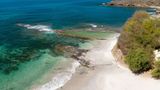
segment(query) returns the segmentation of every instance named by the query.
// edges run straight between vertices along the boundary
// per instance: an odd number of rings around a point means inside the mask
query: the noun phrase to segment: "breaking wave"
[[[72,65],[62,72],[56,74],[50,81],[38,88],[34,88],[33,90],[56,90],[61,87],[65,85],[71,78],[74,73],[75,73],[76,69],[80,64],[79,62],[75,61],[71,63],[73,64]]]
[[[19,26],[26,28],[30,30],[37,30],[41,32],[47,32],[54,33],[53,29],[51,29],[51,27],[44,25],[37,25],[23,24],[16,24]]]
[[[89,24],[92,28],[96,28],[99,27],[95,24]]]

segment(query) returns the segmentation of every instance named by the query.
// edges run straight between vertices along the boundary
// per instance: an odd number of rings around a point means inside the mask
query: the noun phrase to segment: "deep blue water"
[[[108,7],[100,6],[100,3],[110,1],[108,0],[1,0],[0,3],[0,44],[8,43],[11,44],[17,44],[17,42],[21,42],[24,43],[28,37],[23,37],[21,33],[20,32],[24,28],[19,28],[16,24],[22,23],[23,24],[27,24],[36,25],[34,24],[48,25],[54,29],[62,29],[66,27],[70,27],[81,24],[86,23],[92,23],[106,25],[119,27],[123,25],[126,20],[135,12],[136,8]]]

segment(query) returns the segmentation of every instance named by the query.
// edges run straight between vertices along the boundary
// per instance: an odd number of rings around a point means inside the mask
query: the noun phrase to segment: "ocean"
[[[112,7],[101,6],[101,4],[110,0],[0,0],[0,90],[29,90],[38,87],[38,90],[45,90],[45,88],[50,86],[46,83],[52,78],[52,90],[56,89],[62,86],[66,81],[70,79],[71,75],[75,72],[75,69],[79,64],[73,60],[58,54],[54,51],[56,45],[61,44],[65,45],[69,45],[78,47],[86,41],[78,39],[59,36],[54,33],[55,30],[66,30],[71,29],[73,30],[77,28],[96,28],[102,26],[106,27],[110,27],[121,28],[129,17],[131,17],[136,10],[143,10],[139,8]],[[65,71],[65,73],[62,72]]]

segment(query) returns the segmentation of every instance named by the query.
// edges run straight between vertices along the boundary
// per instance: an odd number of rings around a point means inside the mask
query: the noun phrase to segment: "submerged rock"
[[[73,54],[77,54],[78,53],[78,49],[72,46],[68,46],[60,44],[59,44],[55,46],[55,52],[58,54],[63,55],[69,57],[73,55]]]
[[[27,48],[14,48],[12,49],[6,48],[4,52],[3,50],[3,53],[0,53],[0,70],[5,74],[9,74],[13,71],[15,71],[19,69],[19,65],[22,63],[29,61],[34,58],[38,57],[37,55],[37,51],[33,49]]]
[[[78,48],[73,46],[69,46],[58,44],[60,45],[56,45],[55,50],[56,53],[63,55],[67,57],[70,57],[76,60],[83,66],[88,67],[86,68],[91,68],[92,66],[90,62],[90,61],[85,59],[85,52],[86,54],[89,50],[82,49],[78,49]]]

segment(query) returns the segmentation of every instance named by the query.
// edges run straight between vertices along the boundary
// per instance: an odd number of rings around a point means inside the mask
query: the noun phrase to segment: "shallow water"
[[[62,37],[55,34],[54,31],[57,30],[63,30],[72,29],[77,30],[74,28],[91,28],[91,29],[95,28],[104,27],[104,28],[108,26],[113,27],[121,27],[128,18],[137,10],[140,10],[137,8],[109,7],[101,6],[100,4],[109,0],[1,0],[0,3],[0,62],[0,90],[29,90],[30,86],[36,83],[43,83],[41,79],[46,74],[54,69],[59,64],[57,63],[65,58],[61,57],[54,52],[54,47],[58,44],[63,44],[68,45],[79,46],[79,43],[84,43],[84,41],[78,39]]]
[[[56,64],[59,59],[60,61],[60,57],[58,57],[56,58],[48,54],[44,54],[37,60],[33,60],[35,61],[24,63],[26,64],[21,64],[18,71],[15,71],[9,74],[10,75],[1,74],[0,77],[1,84],[0,85],[0,90],[28,90],[29,87],[26,86],[29,86],[36,82],[36,80],[37,80],[41,77],[42,77],[43,74],[48,72],[51,68],[52,70],[55,64]]]

